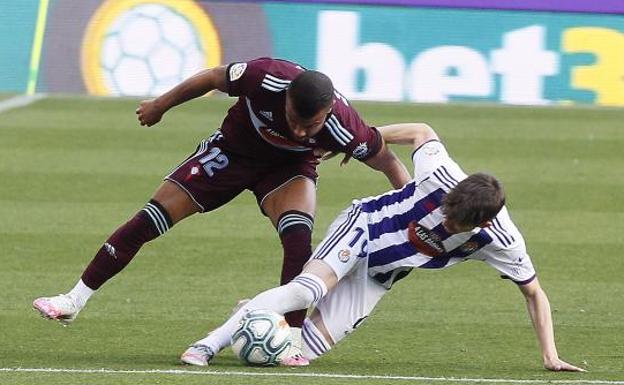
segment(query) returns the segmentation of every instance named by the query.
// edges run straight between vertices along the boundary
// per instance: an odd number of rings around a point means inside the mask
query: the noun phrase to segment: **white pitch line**
[[[620,381],[596,380],[553,380],[488,378],[427,377],[411,376],[354,375],[346,374],[316,373],[312,373],[306,372],[302,373],[284,372],[279,373],[271,372],[220,371],[184,370],[133,370],[97,369],[73,369],[51,368],[0,368],[0,372],[57,373],[94,374],[150,374],[183,375],[228,376],[259,377],[305,377],[334,379],[375,380],[392,380],[422,382],[448,382],[469,383],[542,384],[593,384],[616,385],[624,385],[624,380]]]
[[[47,96],[44,94],[37,94],[33,95],[20,95],[4,100],[0,101],[0,113],[13,109],[23,107],[28,105],[38,100],[45,98]]]

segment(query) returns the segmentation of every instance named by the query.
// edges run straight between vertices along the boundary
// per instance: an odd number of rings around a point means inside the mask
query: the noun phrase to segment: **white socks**
[[[314,274],[305,273],[300,275],[287,284],[276,288],[270,289],[259,294],[240,309],[233,315],[220,327],[211,332],[207,337],[194,343],[209,346],[215,353],[230,345],[232,335],[238,326],[240,320],[245,314],[251,310],[260,309],[267,309],[272,310],[282,315],[288,312],[302,309],[306,309],[320,300],[327,292],[327,288],[324,282]]]
[[[95,291],[84,284],[81,278],[77,283],[73,289],[66,294],[73,299],[77,306],[81,309],[85,306],[86,303]]]
[[[302,349],[303,355],[310,360],[316,359],[331,349],[332,345],[325,337],[310,319],[306,319],[303,326],[302,335],[303,344]]]

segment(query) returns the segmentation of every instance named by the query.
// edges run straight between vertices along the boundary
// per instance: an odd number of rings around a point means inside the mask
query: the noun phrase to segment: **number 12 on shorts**
[[[220,148],[216,147],[212,147],[206,155],[199,159],[198,161],[204,169],[209,178],[214,175],[214,170],[219,170],[223,169],[229,165],[229,161],[226,155],[222,153]]]

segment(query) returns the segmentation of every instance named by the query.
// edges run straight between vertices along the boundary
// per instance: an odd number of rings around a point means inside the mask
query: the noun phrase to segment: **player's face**
[[[319,133],[332,109],[332,105],[323,109],[311,118],[305,119],[298,116],[291,103],[289,97],[286,97],[285,116],[290,130],[291,136],[295,141],[303,142]]]

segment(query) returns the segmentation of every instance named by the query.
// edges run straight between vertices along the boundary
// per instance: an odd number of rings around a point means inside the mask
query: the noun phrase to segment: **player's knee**
[[[299,308],[303,309],[308,308],[318,302],[327,292],[327,287],[324,281],[316,275],[308,273],[304,273],[293,279],[288,285],[292,291],[291,294],[302,307]]]
[[[204,211],[204,208],[200,206],[191,196],[188,192],[184,190],[177,184],[167,179],[156,192],[150,201],[150,203],[157,202],[160,206],[167,214],[172,223],[174,224],[187,217],[195,213]]]

